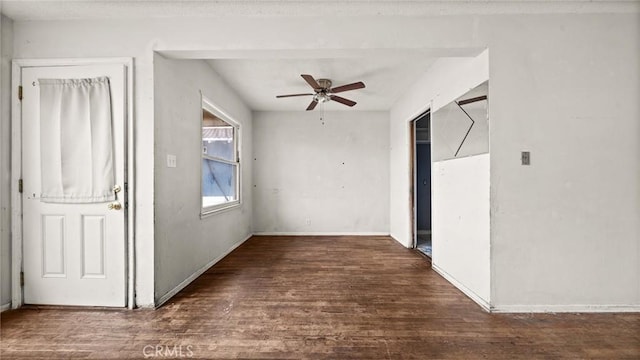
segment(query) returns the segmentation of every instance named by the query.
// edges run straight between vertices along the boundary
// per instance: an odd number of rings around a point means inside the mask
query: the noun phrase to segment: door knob
[[[119,201],[118,203],[117,201],[112,203],[111,202],[108,206],[108,209],[111,210],[121,210],[122,208],[122,206]]]

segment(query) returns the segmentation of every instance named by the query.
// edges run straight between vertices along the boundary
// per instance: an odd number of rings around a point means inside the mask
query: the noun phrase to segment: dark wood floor
[[[502,315],[486,313],[432,270],[427,259],[415,252],[404,248],[388,237],[254,237],[208,271],[159,310],[110,310],[24,309],[2,313],[1,323],[1,359],[30,358],[88,358],[93,359],[151,358],[187,358],[228,359],[234,358],[269,359],[546,359],[571,358],[640,359],[640,314],[540,314]]]

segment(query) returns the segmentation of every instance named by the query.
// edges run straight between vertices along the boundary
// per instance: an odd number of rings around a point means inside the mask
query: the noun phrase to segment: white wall
[[[636,13],[612,15],[583,15],[491,16],[478,19],[476,38],[486,43],[491,53],[489,94],[491,161],[491,304],[496,311],[555,311],[637,309],[640,305],[640,204],[639,186],[640,112],[637,100],[640,96],[639,56],[640,48],[640,21]],[[391,234],[403,244],[409,245],[410,228],[408,202],[408,130],[406,121],[422,110],[431,98],[437,106],[438,87],[445,91],[461,78],[461,72],[436,71],[434,66],[423,79],[425,85],[421,91],[419,84],[396,104],[391,111]],[[520,152],[524,150],[531,151],[532,166],[520,166]]]
[[[258,50],[291,50],[370,49],[435,49],[444,54],[449,50],[489,47],[491,54],[490,72],[491,214],[491,302],[502,309],[522,305],[526,309],[535,309],[535,305],[568,306],[577,305],[640,304],[640,222],[639,167],[640,140],[638,124],[640,20],[637,12],[625,14],[585,14],[421,17],[415,16],[328,17],[320,27],[308,26],[308,18],[266,17],[221,17],[214,19],[31,21],[14,23],[14,55],[19,58],[133,56],[136,62],[136,154],[139,188],[136,197],[136,242],[139,255],[137,293],[139,304],[153,304],[153,258],[145,254],[154,254],[153,190],[153,50],[238,50],[242,53]],[[390,115],[390,233],[404,245],[410,246],[408,121],[427,107],[429,102],[445,104],[457,96],[447,96],[449,90],[458,96],[490,77],[465,66],[474,66],[466,58],[437,62],[394,106]],[[531,150],[532,165],[526,168],[519,165],[521,150]]]
[[[318,109],[308,112],[254,112],[254,177],[254,233],[322,234],[389,234],[389,178],[388,113],[351,111],[341,112],[326,112],[321,122],[322,111]]]
[[[251,235],[252,211],[251,173],[252,165],[252,123],[251,112],[205,61],[197,60],[168,60],[157,54],[154,61],[155,138],[156,142],[155,157],[155,297],[156,304],[175,292],[176,288],[193,279],[192,275],[201,272],[241,243]],[[200,218],[201,205],[202,116],[200,91],[240,125],[242,197],[241,207]],[[177,155],[177,167],[169,169],[166,165],[167,154]]]
[[[42,21],[18,21],[14,23],[14,56],[20,58],[133,57],[135,62],[134,124],[135,128],[135,173],[137,186],[134,205],[135,219],[136,269],[136,305],[149,307],[154,305],[154,258],[148,254],[154,254],[155,229],[154,218],[154,149],[154,93],[153,64],[154,50],[180,51],[207,50],[227,57],[231,54],[244,54],[256,50],[267,50],[277,53],[294,54],[299,50],[308,51],[363,48],[362,34],[377,34],[363,47],[367,49],[414,48],[417,40],[426,40],[425,47],[440,49],[447,46],[448,39],[438,36],[425,37],[424,34],[436,34],[441,27],[456,26],[449,34],[457,39],[465,39],[468,33],[474,31],[474,26],[466,17],[445,18],[434,18],[429,21],[409,21],[403,17],[393,17],[386,19],[379,17],[328,18],[323,21],[326,26],[309,27],[307,19],[295,17],[255,17],[221,16],[213,18],[177,19],[129,19]],[[398,36],[396,32],[384,30],[402,28],[407,36]],[[458,44],[462,47],[473,42],[464,40]],[[327,36],[331,31],[340,36]],[[425,31],[425,23],[432,29]]]
[[[434,268],[485,308],[490,309],[490,260],[489,205],[489,153],[435,162],[432,168],[432,191],[433,195],[432,206],[432,263]]]
[[[414,246],[411,234],[411,221],[412,211],[410,207],[411,201],[410,146],[410,127],[409,122],[425,111],[430,108],[433,113],[489,79],[488,69],[488,51],[484,51],[477,56],[470,58],[443,58],[438,60],[425,74],[418,78],[415,84],[395,103],[390,112],[390,201],[390,230],[391,236],[406,247]],[[439,210],[432,207],[432,213]]]
[[[135,200],[129,210],[134,211],[135,221],[133,225],[135,233],[136,269],[135,299],[138,306],[149,307],[154,306],[154,258],[148,254],[154,254],[154,205],[153,200],[154,144],[153,83],[153,55],[154,37],[144,31],[146,26],[139,24],[129,28],[116,21],[54,21],[14,22],[14,58],[22,59],[45,58],[81,58],[134,57],[134,117],[135,165],[131,167],[136,177]]]
[[[476,57],[441,59],[395,104],[391,111],[391,119],[392,167],[391,171],[392,183],[390,191],[392,201],[391,220],[393,237],[407,247],[412,246],[410,208],[411,181],[409,169],[410,143],[408,122],[430,107],[432,114],[432,153],[434,157],[432,167],[432,265],[437,271],[481,305],[488,309],[490,305],[490,251],[489,216],[489,154],[457,159],[438,161],[437,154],[446,154],[449,158],[455,151],[446,149],[459,145],[459,141],[448,141],[453,137],[466,132],[466,128],[454,125],[448,109],[452,102],[488,80],[489,55],[487,50]],[[476,131],[486,129],[479,126]]]
[[[0,131],[0,245],[0,306],[4,307],[11,302],[11,219],[10,178],[11,154],[10,150],[11,112],[10,106],[11,102],[11,60],[13,56],[13,21],[1,14],[0,19]]]
[[[498,311],[550,311],[640,309],[640,101],[640,18],[637,13],[617,16],[527,17],[500,20],[500,25],[505,31],[494,31],[491,36],[490,89],[491,148],[492,258],[492,302]],[[520,165],[520,151],[531,151],[531,166]]]
[[[444,105],[431,114],[432,130],[431,146],[433,155],[432,160],[432,243],[433,253],[432,262],[433,268],[458,287],[487,310],[490,309],[490,192],[489,182],[490,174],[489,138],[487,100],[461,106],[464,111],[454,102]],[[458,101],[488,94],[488,85],[486,82],[459,97]],[[475,121],[464,142],[460,145],[471,124],[468,115]],[[488,71],[488,64],[482,71]]]
[[[488,101],[484,100],[459,106],[453,101],[433,113],[431,121],[432,127],[432,161],[458,158],[487,153],[489,152],[489,136]],[[464,100],[488,95],[488,83],[484,83],[459,97],[456,101]],[[469,118],[474,119],[472,123]]]

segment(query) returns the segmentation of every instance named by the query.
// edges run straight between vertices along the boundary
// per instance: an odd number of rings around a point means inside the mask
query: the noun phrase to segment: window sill
[[[202,209],[200,214],[200,218],[202,219],[224,212],[238,208],[242,205],[240,201],[236,201],[228,203],[219,205],[218,206],[205,209]]]

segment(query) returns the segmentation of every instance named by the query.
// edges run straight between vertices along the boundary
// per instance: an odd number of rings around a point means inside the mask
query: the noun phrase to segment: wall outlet
[[[310,218],[306,218],[306,222],[305,220],[306,225],[311,225],[311,219]]]
[[[172,155],[168,154],[167,157],[167,167],[170,168],[176,168],[177,166],[177,159],[175,155]]]

